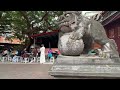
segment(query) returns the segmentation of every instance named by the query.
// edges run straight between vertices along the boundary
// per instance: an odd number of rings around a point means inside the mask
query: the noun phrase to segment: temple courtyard
[[[0,61],[0,79],[53,79],[53,77],[48,74],[48,70],[51,68],[52,64],[52,63],[39,64],[39,63],[24,64],[23,62],[23,64],[19,63],[1,63]]]

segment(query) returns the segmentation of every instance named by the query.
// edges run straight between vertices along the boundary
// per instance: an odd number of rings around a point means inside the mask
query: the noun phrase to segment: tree
[[[9,31],[13,33],[14,34],[6,38],[10,39],[13,38],[18,38],[23,41],[24,41],[23,44],[28,47],[30,46],[31,42],[33,42],[33,38],[32,40],[31,35],[38,33],[41,31],[46,32],[49,30],[53,30],[57,28],[57,24],[56,26],[55,21],[58,19],[56,18],[64,12],[61,11],[0,11],[0,24],[2,28],[3,29],[0,29],[1,32]]]

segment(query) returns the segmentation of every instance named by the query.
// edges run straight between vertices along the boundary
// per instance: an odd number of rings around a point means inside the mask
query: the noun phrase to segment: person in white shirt
[[[41,54],[40,52],[40,62],[41,64],[45,63],[45,48],[43,44],[42,43],[40,50]]]

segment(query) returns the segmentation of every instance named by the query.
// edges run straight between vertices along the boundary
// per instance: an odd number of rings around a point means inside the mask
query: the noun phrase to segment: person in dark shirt
[[[17,56],[21,56],[21,50],[18,49],[18,51]]]

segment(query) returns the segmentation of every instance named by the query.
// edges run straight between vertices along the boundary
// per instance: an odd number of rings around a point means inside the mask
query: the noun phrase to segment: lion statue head
[[[81,11],[66,11],[63,13],[64,14],[60,16],[58,20],[59,20],[59,24],[58,22],[60,30],[63,32],[70,32],[75,30],[75,29],[78,25],[81,18],[80,19],[81,15]]]

